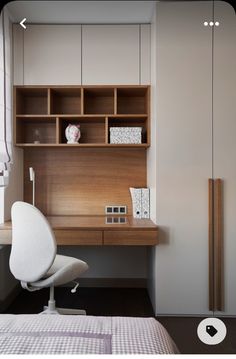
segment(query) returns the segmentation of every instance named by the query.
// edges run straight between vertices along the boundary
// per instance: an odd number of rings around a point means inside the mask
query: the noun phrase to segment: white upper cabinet
[[[150,24],[142,24],[140,27],[140,84],[143,85],[149,85],[151,82],[151,73],[150,75],[151,69],[151,29]]]
[[[26,30],[23,30],[20,25],[14,25],[13,29],[14,41],[14,85],[82,85],[92,84],[96,85],[107,84],[127,84],[131,85],[150,84],[150,25],[146,24],[140,25],[27,25]]]
[[[48,84],[54,85],[81,84],[81,25],[27,25],[27,28],[24,32],[24,67],[23,76],[25,85],[31,85],[35,84],[39,85]]]
[[[87,25],[82,27],[82,82],[84,85],[93,84],[97,85],[106,84],[133,84],[138,85],[140,82],[140,29],[139,25]]]

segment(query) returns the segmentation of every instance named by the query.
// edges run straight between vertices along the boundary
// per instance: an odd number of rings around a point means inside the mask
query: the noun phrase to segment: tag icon
[[[217,334],[218,330],[216,330],[216,328],[212,325],[207,325],[206,328],[206,332],[212,337],[213,337]]]
[[[198,337],[204,344],[211,345],[216,345],[220,343],[225,339],[227,332],[226,326],[225,325],[223,321],[219,319],[214,317],[209,317],[211,318],[206,318],[200,322],[197,328],[197,333]]]

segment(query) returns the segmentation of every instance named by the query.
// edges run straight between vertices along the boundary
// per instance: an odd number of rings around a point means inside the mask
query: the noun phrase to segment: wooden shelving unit
[[[147,148],[150,144],[150,90],[149,86],[40,86],[15,86],[14,91],[14,109],[15,145],[22,147],[109,147],[134,147]],[[110,138],[109,133],[110,127],[142,127],[142,144],[110,144]],[[69,123],[80,124],[81,134],[81,138],[78,144],[68,145],[65,136],[65,130]]]

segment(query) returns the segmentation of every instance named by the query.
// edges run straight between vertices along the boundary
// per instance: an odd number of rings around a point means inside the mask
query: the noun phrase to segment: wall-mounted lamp
[[[35,205],[35,172],[33,168],[34,167],[30,167],[29,169],[30,181],[32,181],[32,203],[34,207]]]

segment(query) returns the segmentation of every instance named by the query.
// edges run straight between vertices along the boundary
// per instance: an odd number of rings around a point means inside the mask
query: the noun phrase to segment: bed
[[[165,329],[155,318],[118,317],[80,316],[66,315],[18,315],[2,314],[0,317],[0,354],[167,354],[178,353],[177,348]]]

